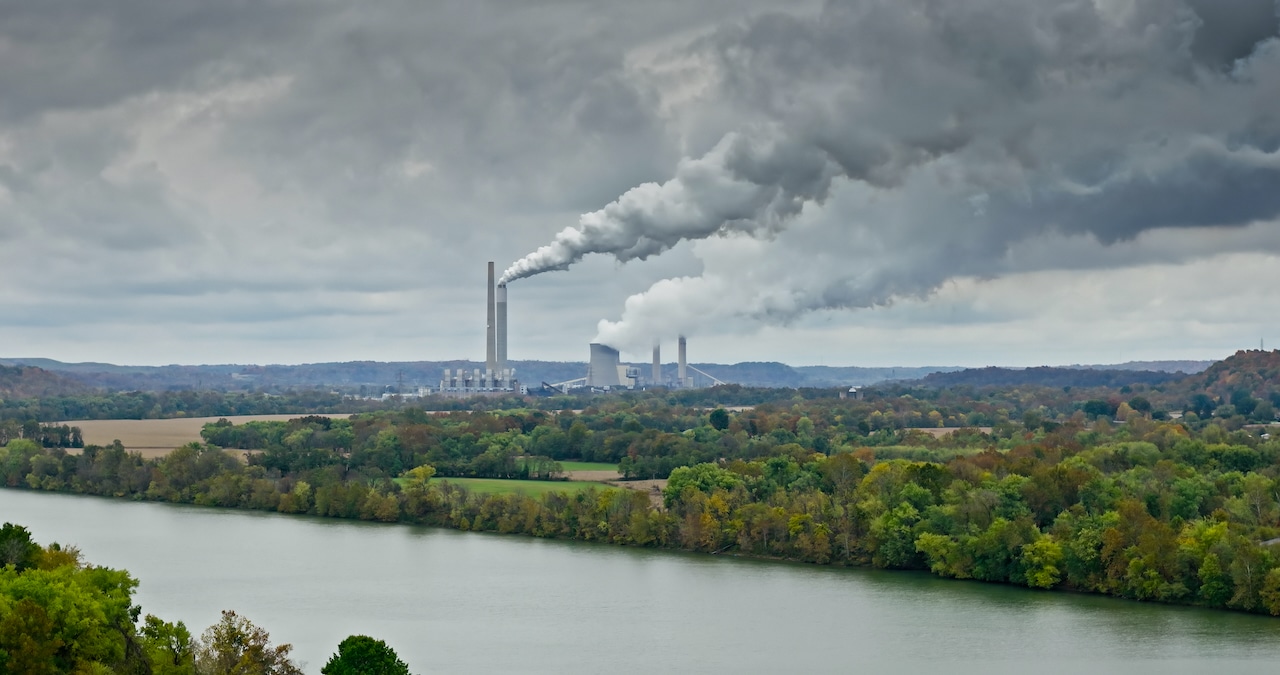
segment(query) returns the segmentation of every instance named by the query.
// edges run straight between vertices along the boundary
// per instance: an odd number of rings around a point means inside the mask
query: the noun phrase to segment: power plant
[[[515,378],[515,370],[508,365],[508,303],[507,284],[496,284],[494,262],[487,262],[486,324],[486,352],[484,369],[444,369],[438,393],[449,396],[493,395],[507,393],[529,393]],[[652,356],[652,366],[647,378],[641,376],[641,368],[621,364],[619,350],[602,343],[591,343],[586,377],[552,385],[544,383],[543,392],[566,391],[576,387],[606,389],[648,387],[693,388],[694,382],[688,371],[698,372],[714,384],[722,384],[719,380],[687,364],[687,340],[682,334],[678,339],[678,360],[675,377],[664,379],[661,360],[661,345],[655,340]]]
[[[507,289],[505,284],[495,286],[495,275],[494,262],[490,261],[487,266],[486,339],[486,369],[445,369],[439,390],[443,395],[467,396],[525,391],[514,378],[515,371],[507,365]]]

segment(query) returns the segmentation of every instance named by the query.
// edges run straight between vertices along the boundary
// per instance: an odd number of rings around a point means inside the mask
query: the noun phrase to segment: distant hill
[[[1188,377],[1181,384],[1180,388],[1227,400],[1241,392],[1260,399],[1270,398],[1272,394],[1280,394],[1280,350],[1265,351],[1261,350],[1242,350],[1227,358],[1214,364],[1202,372]]]
[[[35,365],[57,372],[90,388],[124,391],[214,390],[223,391],[245,391],[296,388],[335,388],[352,393],[362,391],[372,393],[401,386],[406,390],[438,385],[444,369],[484,369],[484,363],[463,360],[436,362],[384,362],[364,361],[287,365],[251,365],[231,364],[209,365],[123,366],[99,363],[64,363],[48,359],[12,358],[0,359],[0,363]],[[537,385],[540,381],[560,382],[584,376],[586,363],[514,361],[512,365],[521,381]]]
[[[988,367],[975,369],[967,369],[954,372],[929,374],[923,378],[922,383],[928,386],[942,387],[963,386],[1025,386],[1030,385],[1054,387],[1119,387],[1136,384],[1157,385],[1185,378],[1185,373],[1176,373],[1135,370],[1101,370],[1082,368],[1066,368],[1044,367],[1017,369]]]
[[[66,363],[44,358],[0,358],[0,364],[32,366],[61,375],[89,389],[159,391],[188,390],[247,391],[298,388],[332,388],[348,393],[372,394],[401,387],[406,391],[439,384],[443,369],[483,369],[484,363],[466,360],[398,362],[357,361],[286,365],[253,365],[231,364],[205,365],[128,366],[103,363]],[[799,388],[861,386],[882,382],[926,379],[926,385],[949,386],[949,382],[988,385],[1045,383],[1049,386],[1095,386],[1108,383],[1152,383],[1168,381],[1170,369],[1186,366],[1184,372],[1199,372],[1212,362],[1189,361],[1148,361],[1106,366],[1072,366],[1061,368],[1008,369],[994,368],[965,370],[957,366],[901,367],[792,366],[777,362],[745,362],[733,364],[697,363],[691,365],[722,381],[747,386]],[[583,377],[587,371],[585,362],[526,361],[511,361],[520,382],[536,386],[542,382],[559,383]],[[664,376],[673,377],[676,364],[664,363]],[[649,363],[634,363],[647,375]],[[950,380],[943,374],[956,374]]]
[[[1157,361],[1133,361],[1117,364],[1087,365],[1079,365],[1063,366],[1066,368],[1100,370],[1117,370],[1150,371],[1192,374],[1202,372],[1216,362],[1211,360],[1161,360]]]
[[[392,362],[359,361],[289,365],[198,365],[124,366],[102,363],[66,363],[44,358],[0,358],[0,364],[35,366],[58,373],[89,388],[112,390],[166,391],[187,389],[233,391],[299,387],[331,387],[352,392],[363,390],[367,393],[402,386],[407,390],[438,384],[444,369],[483,369],[484,363],[462,360],[444,361]],[[915,379],[933,372],[957,370],[958,367],[900,367],[878,368],[813,366],[794,367],[776,362],[746,362],[735,364],[696,363],[692,365],[725,382],[750,386],[777,387],[817,387],[863,385],[895,379]],[[526,384],[557,383],[584,377],[587,364],[579,362],[512,361],[518,379]],[[662,370],[667,377],[675,376],[676,363],[665,363]],[[648,364],[635,364],[647,374]]]
[[[805,366],[795,368],[807,377],[810,386],[829,386],[850,385],[859,386],[894,380],[913,380],[935,373],[955,372],[963,369],[958,366],[897,367],[877,368],[817,366]]]
[[[821,366],[791,366],[776,362],[743,362],[731,365],[711,364],[697,364],[697,367],[723,381],[748,386],[781,387],[823,387],[858,386],[893,380],[913,380],[932,373],[960,370],[960,367],[896,367],[876,368]]]
[[[0,365],[0,398],[16,398],[45,397],[83,393],[89,389],[78,382],[41,368],[26,366],[8,366]]]

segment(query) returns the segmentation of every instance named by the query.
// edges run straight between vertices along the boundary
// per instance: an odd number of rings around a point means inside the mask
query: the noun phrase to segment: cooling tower
[[[587,385],[593,387],[617,387],[622,385],[618,375],[618,369],[620,357],[618,351],[606,345],[598,343],[590,343],[590,358],[587,377]]]
[[[496,352],[497,372],[504,372],[507,366],[507,284],[499,284],[496,290],[496,320],[495,324],[496,342]]]
[[[495,277],[494,262],[490,261],[488,265],[487,296],[486,357],[486,368],[490,370],[497,370],[495,320]]]

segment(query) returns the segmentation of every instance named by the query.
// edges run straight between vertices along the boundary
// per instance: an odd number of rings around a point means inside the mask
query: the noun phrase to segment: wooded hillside
[[[79,383],[51,372],[36,367],[24,366],[7,367],[0,365],[0,398],[21,398],[59,396],[83,393],[89,389]]]

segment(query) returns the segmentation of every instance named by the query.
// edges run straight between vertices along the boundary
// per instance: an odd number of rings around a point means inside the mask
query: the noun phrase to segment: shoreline
[[[937,574],[927,569],[878,567],[868,562],[849,563],[841,561],[820,562],[780,556],[772,556],[732,550],[704,551],[676,546],[646,545],[589,538],[539,534],[528,532],[458,527],[438,522],[418,522],[403,518],[392,521],[303,513],[291,513],[274,510],[197,503],[193,501],[175,501],[82,493],[65,490],[46,490],[15,486],[0,486],[0,490],[164,505],[215,510],[268,517],[277,516],[319,521],[343,521],[390,527],[399,526],[422,527],[444,530],[586,544],[710,557],[723,557],[763,563],[797,565],[816,568],[857,569],[869,571],[922,574],[934,579],[952,582],[969,582],[1052,594],[1059,593],[1124,601],[1141,605],[1151,605],[1272,618],[1280,618],[1263,612],[1254,612],[1234,607],[1211,607],[1199,604],[1168,602],[1157,599],[1141,599],[1063,586],[1039,588],[1002,581],[949,577]],[[516,494],[512,496],[539,502],[536,498]],[[571,493],[551,493],[568,497]],[[467,491],[468,495],[487,496]]]

